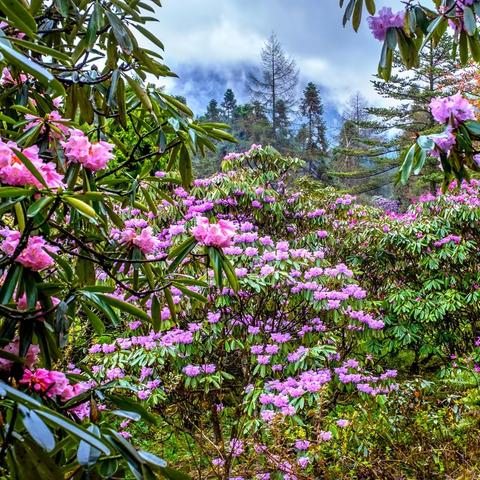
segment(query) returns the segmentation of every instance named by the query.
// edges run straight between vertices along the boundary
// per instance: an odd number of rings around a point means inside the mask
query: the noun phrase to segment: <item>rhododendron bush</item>
[[[376,207],[362,205],[353,197],[299,176],[304,162],[259,145],[225,156],[221,172],[209,178],[192,178],[192,159],[204,156],[220,140],[235,141],[224,124],[198,121],[184,103],[145,81],[173,76],[158,52],[164,46],[148,29],[146,12],[155,12],[159,0],[141,2],[60,0],[15,2],[0,0],[0,48],[0,212],[0,477],[17,479],[158,478],[278,479],[341,478],[342,474],[370,478],[404,478],[404,471],[369,467],[373,455],[390,459],[394,448],[384,441],[416,425],[445,425],[469,433],[479,426],[469,406],[477,404],[480,352],[478,242],[479,185],[469,174],[479,170],[477,146],[480,136],[476,108],[460,94],[432,101],[430,109],[439,131],[419,138],[404,158],[400,180],[419,172],[427,156],[437,158],[445,173],[444,193],[424,195],[403,214],[390,201],[378,201]],[[397,45],[407,66],[414,66],[421,41],[436,41],[449,24],[454,29],[462,60],[470,53],[477,60],[476,14],[479,1],[435,1],[438,12],[408,1],[405,14],[386,8],[375,14],[375,1],[365,1],[374,38],[384,42],[380,73],[387,78],[390,60]],[[417,450],[426,453],[453,472],[457,465],[426,440]],[[447,396],[430,385],[440,380],[469,386],[470,392]],[[358,26],[364,1],[350,0],[344,16]],[[439,403],[451,402],[455,409],[424,402],[420,396],[425,392],[438,392]],[[460,442],[469,461],[476,453],[469,435]],[[149,40],[156,50],[138,48],[138,34]],[[411,375],[433,371],[432,380],[417,382]],[[415,422],[400,414],[415,405]],[[414,477],[428,478],[430,466]]]

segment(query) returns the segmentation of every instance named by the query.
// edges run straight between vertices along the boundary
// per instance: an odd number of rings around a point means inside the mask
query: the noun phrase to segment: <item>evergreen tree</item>
[[[217,122],[220,120],[221,112],[218,106],[218,102],[214,99],[211,99],[207,107],[207,110],[205,114],[205,118],[210,121]]]
[[[300,105],[300,114],[307,122],[304,128],[305,151],[308,153],[326,153],[328,147],[326,137],[326,126],[323,117],[323,106],[320,94],[316,85],[312,82],[309,82],[304,90]]]
[[[359,104],[357,109],[352,103],[345,119],[353,124],[344,122],[340,136],[335,168],[348,180],[343,182],[357,191],[375,194],[393,192],[397,168],[406,149],[414,142],[417,135],[425,133],[432,133],[437,126],[430,112],[429,104],[433,97],[452,94],[457,90],[459,67],[451,57],[452,39],[445,35],[435,47],[430,42],[421,50],[418,69],[406,70],[399,56],[395,54],[393,64],[394,69],[390,81],[386,82],[377,77],[372,83],[378,94],[390,101],[388,107],[372,107]],[[428,188],[435,191],[442,176],[437,159],[429,158],[419,177],[414,177],[407,187],[396,187],[396,195],[407,198],[414,196]],[[357,114],[363,110],[362,115]],[[468,70],[464,73],[468,76]]]
[[[358,92],[350,98],[343,116],[343,122],[337,139],[338,145],[335,149],[332,175],[338,179],[341,186],[349,189],[356,193],[381,194],[388,197],[391,193],[391,174],[398,165],[397,159],[386,154],[384,147],[385,142],[382,133],[371,127],[372,117],[370,113],[370,106],[363,96]]]
[[[232,122],[234,112],[237,106],[237,102],[233,90],[229,88],[225,92],[223,101],[221,105],[223,112],[223,114],[227,122]]]
[[[278,104],[282,102],[286,112],[293,106],[294,102],[295,88],[298,81],[298,71],[294,60],[287,57],[275,34],[272,34],[262,50],[261,54],[262,66],[262,71],[260,77],[250,74],[248,78],[248,88],[253,101],[260,102],[269,114],[272,122],[272,132],[273,138],[277,138],[278,120]]]

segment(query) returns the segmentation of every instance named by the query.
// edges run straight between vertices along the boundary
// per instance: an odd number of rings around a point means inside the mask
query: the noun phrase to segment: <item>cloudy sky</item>
[[[211,97],[220,101],[226,88],[232,88],[240,101],[248,101],[245,89],[245,76],[247,72],[258,67],[261,47],[272,32],[276,33],[286,53],[295,59],[300,71],[300,89],[308,80],[317,83],[321,88],[328,115],[333,121],[351,94],[358,91],[375,103],[381,101],[370,86],[372,75],[376,70],[382,44],[371,37],[365,21],[358,33],[354,33],[350,25],[343,29],[341,22],[341,11],[336,0],[164,0],[162,8],[158,10],[159,24],[152,24],[151,29],[165,44],[165,62],[181,77],[166,84],[168,91],[184,96],[196,113],[202,113]],[[388,5],[395,8],[400,5],[400,0],[378,0],[378,7]]]

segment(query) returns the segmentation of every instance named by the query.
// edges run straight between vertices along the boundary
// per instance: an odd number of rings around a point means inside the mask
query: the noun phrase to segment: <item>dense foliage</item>
[[[215,149],[215,141],[234,141],[222,123],[195,120],[185,103],[146,83],[147,76],[172,76],[158,53],[139,47],[132,28],[163,49],[145,25],[160,2],[59,0],[26,2],[1,0],[0,46],[2,69],[0,100],[0,209],[2,213],[0,236],[0,475],[4,478],[92,479],[105,478],[169,479],[216,478],[221,480],[339,478],[474,478],[479,475],[480,285],[479,256],[480,187],[466,169],[479,170],[476,143],[480,135],[474,104],[460,94],[431,100],[428,109],[444,133],[421,135],[407,154],[399,176],[405,181],[429,159],[438,158],[444,169],[444,192],[427,193],[401,214],[395,202],[377,198],[376,206],[362,205],[354,196],[323,187],[303,172],[316,170],[301,160],[255,144],[245,153],[229,153],[222,160],[222,173],[193,180],[191,160]],[[397,41],[406,66],[414,66],[422,34],[435,41],[448,19],[457,27],[456,35],[476,54],[475,0],[437,3],[441,14],[407,1],[408,18],[384,9],[369,22],[376,39],[385,39],[385,55],[390,58]],[[304,115],[308,120],[303,136],[307,150],[320,153],[326,149],[321,101],[314,84],[305,89]],[[280,132],[288,98],[269,97],[271,77],[266,76],[263,92],[273,113],[273,136]],[[357,29],[364,1],[351,0],[345,8]],[[233,93],[227,92],[221,114],[232,120],[237,107]],[[276,56],[296,82],[296,69],[277,45]],[[210,104],[210,114],[220,120],[218,105]],[[374,14],[374,1],[366,1],[367,9]]]

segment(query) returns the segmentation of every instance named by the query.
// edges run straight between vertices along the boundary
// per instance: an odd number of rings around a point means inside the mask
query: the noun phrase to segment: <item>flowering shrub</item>
[[[320,465],[322,446],[336,436],[339,428],[348,428],[349,422],[343,419],[326,419],[337,398],[367,398],[388,394],[396,389],[394,370],[383,371],[372,356],[366,357],[359,344],[370,338],[380,338],[384,322],[374,311],[365,310],[366,291],[355,281],[353,272],[344,264],[327,260],[329,247],[318,227],[322,213],[317,210],[298,211],[298,197],[277,191],[286,188],[289,180],[281,167],[296,161],[282,158],[273,150],[257,148],[226,163],[224,173],[196,182],[190,194],[179,187],[172,192],[172,203],[163,203],[161,219],[169,216],[171,226],[156,235],[161,244],[170,243],[176,252],[191,244],[189,234],[196,239],[189,256],[182,261],[183,272],[206,271],[204,283],[189,290],[174,281],[168,291],[173,309],[165,307],[156,314],[160,316],[160,331],[155,332],[145,321],[129,322],[127,334],[105,335],[93,339],[86,364],[101,384],[116,381],[134,391],[138,401],[146,401],[178,435],[183,431],[192,438],[207,471],[222,478],[236,475],[261,477],[275,472],[287,478],[312,475]],[[220,287],[216,281],[217,261],[228,261],[238,280],[238,288]],[[265,174],[241,167],[246,162],[251,163],[258,156],[279,166],[279,171]],[[304,447],[300,450],[288,430],[303,424]],[[129,223],[146,221],[143,212],[125,212]],[[213,247],[220,248],[225,259],[206,253]],[[338,198],[339,204],[349,204],[354,198]],[[146,303],[154,317],[155,303]],[[254,202],[261,204],[263,209],[249,208]],[[128,424],[122,435],[132,436]]]

